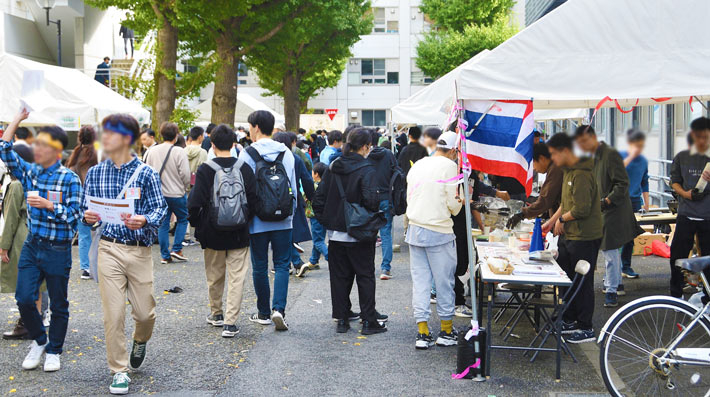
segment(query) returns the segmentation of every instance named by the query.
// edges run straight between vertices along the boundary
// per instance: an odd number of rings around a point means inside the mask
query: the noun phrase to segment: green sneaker
[[[109,388],[110,393],[116,395],[123,395],[128,394],[129,389],[129,385],[131,380],[126,373],[120,372],[114,375],[112,383]]]
[[[130,368],[134,370],[140,368],[144,361],[146,356],[146,342],[138,342],[134,340],[133,343],[129,361]]]

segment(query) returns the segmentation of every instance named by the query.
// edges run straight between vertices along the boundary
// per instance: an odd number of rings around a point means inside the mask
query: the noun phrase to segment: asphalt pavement
[[[389,316],[388,333],[363,337],[356,322],[347,334],[336,334],[332,319],[327,265],[321,260],[321,269],[309,272],[304,279],[290,278],[286,318],[291,328],[285,333],[249,322],[247,316],[255,310],[256,301],[250,276],[246,279],[243,307],[238,321],[241,331],[233,340],[220,338],[220,329],[206,325],[205,318],[209,311],[202,253],[198,245],[184,250],[189,262],[160,265],[157,246],[153,249],[157,319],[153,338],[148,345],[148,359],[141,371],[131,375],[131,393],[171,396],[220,396],[327,395],[350,396],[390,395],[427,396],[439,395],[512,396],[572,396],[605,395],[605,390],[597,368],[598,351],[593,343],[573,347],[578,363],[563,355],[562,382],[554,381],[554,354],[544,352],[533,365],[517,351],[494,351],[491,360],[492,377],[483,383],[450,379],[456,364],[456,347],[435,347],[427,351],[414,350],[416,330],[411,307],[411,282],[406,244],[394,255],[392,280],[377,282],[377,309]],[[59,396],[106,395],[111,378],[106,364],[101,307],[97,286],[93,281],[79,280],[78,255],[74,247],[75,262],[69,286],[71,312],[61,371],[54,373],[21,370],[21,364],[29,342],[0,340],[0,394],[15,396]],[[634,267],[643,276],[637,280],[625,280],[627,296],[620,298],[622,304],[638,297],[666,292],[668,276],[667,259],[634,257]],[[600,261],[595,277],[596,291],[595,329],[599,329],[614,310],[602,308],[601,286],[604,264]],[[19,315],[11,293],[0,295],[0,312],[6,319],[4,328],[11,328]],[[533,335],[530,325],[521,323],[510,343],[528,344]],[[402,243],[401,221],[395,220],[395,243]],[[429,326],[434,334],[440,329],[434,312]],[[127,336],[131,335],[133,325],[127,304]],[[163,291],[179,285],[184,291],[176,294]],[[468,319],[455,318],[455,326],[464,327]],[[357,293],[355,288],[352,294],[353,306],[357,310]],[[311,243],[303,243],[309,254]]]

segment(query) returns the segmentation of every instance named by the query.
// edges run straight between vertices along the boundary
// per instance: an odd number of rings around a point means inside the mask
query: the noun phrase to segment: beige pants
[[[236,324],[237,319],[241,306],[245,278],[249,265],[249,247],[239,249],[218,251],[210,249],[205,249],[204,254],[206,275],[211,313],[213,315],[223,314],[222,305],[225,283],[225,278],[228,278],[227,291],[226,311],[224,314],[224,323],[230,325]]]
[[[132,308],[132,316],[136,323],[133,339],[139,342],[146,342],[151,338],[156,317],[155,312],[156,303],[153,294],[153,264],[150,247],[132,247],[100,240],[98,254],[98,267],[99,289],[102,301],[108,365],[112,373],[128,371],[128,353],[126,349],[125,330],[125,319],[126,297],[130,303]]]

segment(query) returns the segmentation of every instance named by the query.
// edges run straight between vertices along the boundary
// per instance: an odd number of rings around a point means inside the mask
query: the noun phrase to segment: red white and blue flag
[[[532,189],[533,131],[534,127],[533,104],[532,100],[500,100],[498,101],[464,101],[465,118],[468,124],[468,130],[472,129],[480,119],[480,124],[470,136],[466,137],[467,141],[466,152],[472,168],[490,174],[515,178],[525,187],[526,195],[530,195]]]

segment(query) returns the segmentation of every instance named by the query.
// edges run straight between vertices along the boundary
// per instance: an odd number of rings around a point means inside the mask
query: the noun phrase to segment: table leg
[[[556,336],[556,381],[559,382],[561,378],[561,369],[560,371],[561,363],[561,325],[561,318],[557,318],[554,323],[554,329]],[[555,312],[557,311],[558,301],[557,287],[555,287],[553,296],[554,300]]]
[[[485,372],[485,376],[489,378],[490,376],[491,350],[491,326],[493,306],[493,295],[494,283],[488,283],[489,290],[487,308],[486,348],[486,355],[485,359],[486,365]]]

